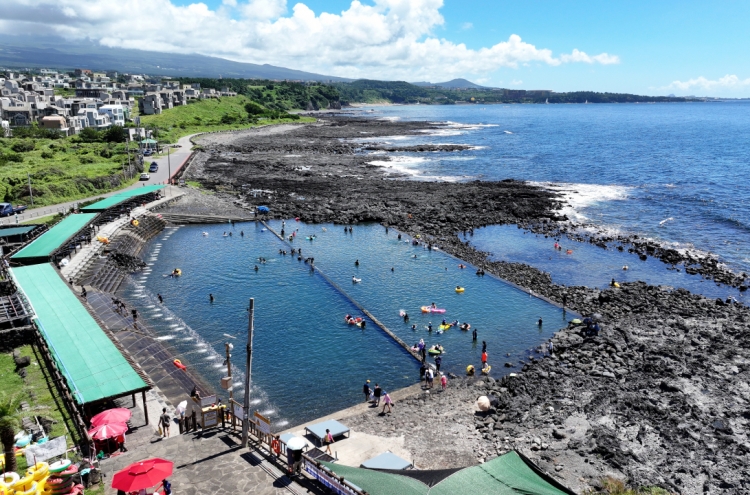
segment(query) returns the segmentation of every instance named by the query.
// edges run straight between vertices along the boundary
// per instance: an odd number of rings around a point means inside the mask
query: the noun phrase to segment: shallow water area
[[[282,255],[278,251],[292,249],[259,223],[182,226],[162,246],[144,290],[130,283],[124,290],[124,297],[143,309],[142,318],[153,328],[161,343],[170,347],[178,358],[219,391],[219,379],[227,373],[218,363],[224,360],[224,342],[231,342],[235,398],[242,398],[248,299],[254,296],[256,305],[253,349],[252,400],[258,400],[258,410],[272,410],[275,424],[298,424],[349,406],[361,400],[361,386],[367,378],[390,391],[418,381],[418,362],[369,319],[364,330],[344,322],[345,314],[363,316],[356,306],[324,278],[292,254]],[[477,277],[472,267],[458,268],[459,261],[440,251],[414,246],[378,225],[357,225],[353,234],[344,234],[342,225],[309,225],[287,220],[286,233],[299,229],[292,247],[303,249],[303,257],[315,257],[315,266],[410,345],[424,339],[428,346],[439,343],[445,348],[442,370],[463,374],[468,363],[479,368],[482,340],[486,341],[493,375],[498,376],[513,370],[502,366],[505,361],[517,366],[541,344],[566,322],[562,310],[491,276]],[[441,319],[470,323],[478,332],[478,341],[454,326],[439,334]],[[434,302],[448,311],[443,315],[421,313],[420,307]],[[411,316],[407,324],[398,314],[402,308]],[[176,268],[183,270],[180,277],[168,276]],[[465,287],[465,293],[456,293],[455,286]],[[280,231],[281,220],[270,225]],[[353,274],[363,281],[352,284]],[[314,242],[303,238],[315,234]],[[165,299],[159,305],[157,293]],[[432,334],[425,328],[432,322]]]
[[[279,258],[280,241],[258,223],[234,225],[186,226],[177,230],[168,241],[163,241],[160,253],[141,299],[133,299],[135,287],[127,286],[122,295],[139,307],[158,303],[157,293],[164,298],[161,317],[144,310],[143,318],[161,338],[175,335],[175,323],[185,328],[179,337],[162,340],[192,371],[196,371],[219,392],[219,379],[227,373],[225,367],[216,368],[216,360],[225,358],[224,342],[231,342],[235,398],[241,398],[246,356],[245,347],[248,329],[248,300],[255,297],[252,379],[254,400],[259,400],[259,409],[276,411],[270,416],[275,424],[295,424],[331,413],[356,402],[361,396],[361,384],[365,379],[382,380],[383,387],[398,388],[410,385],[418,378],[416,361],[382,332],[375,331],[372,322],[365,331],[342,324],[344,314],[354,312],[354,307],[328,284],[291,257]],[[183,270],[180,278],[167,276],[175,267]],[[233,237],[222,237],[226,231],[233,231]],[[268,263],[258,263],[257,257],[265,257]],[[214,303],[209,302],[209,294],[214,294]]]
[[[329,224],[312,225],[288,220],[285,225],[286,237],[299,228],[292,246],[303,250],[303,257],[314,257],[315,266],[328,276],[408,344],[414,344],[423,338],[428,347],[439,343],[446,349],[441,369],[463,375],[467,365],[481,366],[480,360],[482,341],[486,341],[493,375],[498,376],[507,372],[503,362],[516,363],[567,323],[561,309],[492,276],[477,277],[474,267],[460,268],[461,261],[438,250],[429,250],[423,245],[413,246],[410,237],[404,234],[401,241],[393,228],[387,234],[381,225],[355,225],[351,234],[344,232],[344,226]],[[439,327],[443,320],[467,322],[478,331],[478,341],[473,343],[471,331],[465,332],[454,326],[440,334]],[[447,311],[443,314],[422,312],[420,308],[433,303]],[[268,223],[278,232],[282,227],[281,220]],[[400,310],[405,310],[410,317],[407,323],[399,316]],[[465,289],[463,293],[456,293],[457,285]],[[540,316],[544,320],[541,328],[537,323]],[[432,333],[426,328],[432,323]],[[355,284],[353,277],[362,280]],[[314,234],[315,240],[306,240]]]
[[[494,225],[475,230],[473,235],[460,235],[461,240],[469,242],[476,250],[492,253],[491,260],[524,263],[550,274],[555,283],[571,286],[581,286],[605,288],[613,278],[618,282],[643,281],[653,285],[664,285],[676,288],[684,288],[694,293],[708,297],[725,299],[732,296],[743,302],[746,294],[733,287],[717,284],[700,276],[686,273],[683,267],[677,267],[679,271],[657,259],[650,257],[643,262],[636,254],[614,249],[605,249],[589,243],[577,242],[564,237],[559,239],[562,250],[554,250],[555,238],[538,235],[512,225]],[[567,254],[568,249],[572,250],[572,254]]]

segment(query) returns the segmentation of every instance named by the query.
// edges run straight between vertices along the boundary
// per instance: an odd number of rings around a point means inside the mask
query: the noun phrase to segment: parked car
[[[142,173],[140,176],[140,181],[146,181],[150,179],[150,175],[147,173]]]
[[[159,167],[158,168],[158,164],[156,162],[152,162],[149,169],[149,172],[157,172]]]
[[[11,203],[0,203],[0,217],[4,217],[12,215],[17,213],[21,213],[27,209],[27,206],[19,206],[13,207]]]
[[[151,150],[149,149],[145,149],[142,154],[144,155],[142,156],[151,156],[153,154]]]

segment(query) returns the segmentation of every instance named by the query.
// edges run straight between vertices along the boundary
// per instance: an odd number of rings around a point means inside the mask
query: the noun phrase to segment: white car
[[[140,181],[147,181],[150,179],[150,175],[147,173],[142,173],[140,176]]]

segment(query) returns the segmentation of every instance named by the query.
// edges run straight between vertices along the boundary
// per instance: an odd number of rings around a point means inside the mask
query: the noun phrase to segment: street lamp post
[[[254,298],[250,298],[249,303],[249,313],[248,336],[246,351],[246,369],[244,389],[243,418],[242,440],[241,444],[242,448],[247,447],[248,442],[249,424],[250,389],[250,382],[252,358],[252,342],[254,326]]]
[[[171,185],[171,170],[170,151],[171,149],[172,148],[168,147],[168,184],[167,193],[170,194],[169,189],[170,191]]]

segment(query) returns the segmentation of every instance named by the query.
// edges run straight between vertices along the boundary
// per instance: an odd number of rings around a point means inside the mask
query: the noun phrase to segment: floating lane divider
[[[421,356],[414,351],[400,338],[359,303],[353,298],[328,276],[316,266],[312,265],[311,268],[316,272],[337,291],[341,294],[380,328],[398,344],[403,347],[406,352],[421,363]],[[291,248],[293,246],[264,221],[260,219],[260,222],[282,242]]]

